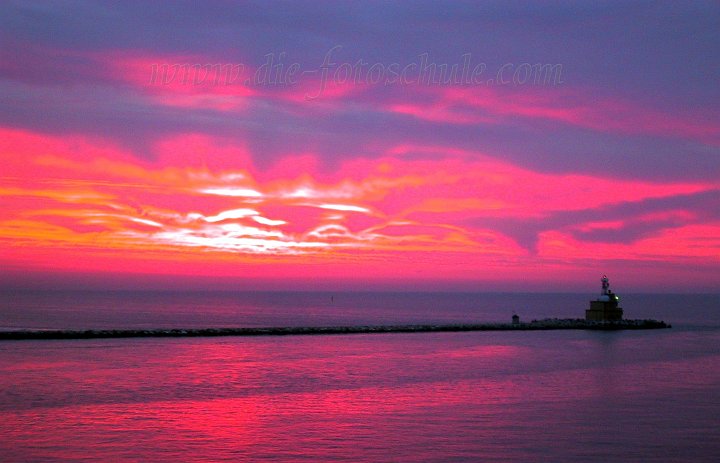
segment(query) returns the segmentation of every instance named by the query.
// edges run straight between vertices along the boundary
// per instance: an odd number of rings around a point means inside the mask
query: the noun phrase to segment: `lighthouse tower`
[[[600,296],[596,300],[590,301],[590,308],[586,310],[586,320],[591,321],[615,321],[622,320],[623,314],[623,309],[619,305],[619,297],[609,289],[609,278],[604,274],[601,280],[602,287]]]

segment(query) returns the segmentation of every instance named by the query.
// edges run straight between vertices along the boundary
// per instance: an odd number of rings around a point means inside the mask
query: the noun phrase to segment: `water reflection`
[[[5,461],[223,461],[534,461],[541,460],[634,461],[676,453],[702,458],[720,450],[717,426],[711,426],[719,412],[718,334],[677,332],[667,338],[635,333],[553,332],[491,333],[442,333],[239,339],[150,339],[20,342],[4,344],[0,359],[0,456]]]

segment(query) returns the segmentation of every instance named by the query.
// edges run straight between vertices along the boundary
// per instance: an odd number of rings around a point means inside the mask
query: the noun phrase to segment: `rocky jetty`
[[[103,338],[173,337],[253,336],[319,335],[342,334],[446,332],[477,331],[516,331],[572,329],[601,330],[661,329],[672,327],[663,321],[647,320],[591,321],[581,319],[554,319],[534,320],[528,323],[490,323],[468,324],[391,325],[339,326],[317,327],[278,327],[256,328],[211,328],[189,329],[132,329],[110,330],[29,330],[0,332],[0,340],[84,339]]]

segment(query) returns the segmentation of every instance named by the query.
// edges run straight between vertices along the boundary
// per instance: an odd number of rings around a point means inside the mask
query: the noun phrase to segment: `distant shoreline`
[[[672,328],[663,321],[651,320],[625,320],[609,322],[596,322],[579,319],[546,319],[523,323],[437,324],[403,325],[376,325],[309,327],[227,328],[173,329],[130,329],[108,330],[29,330],[0,332],[0,340],[46,340],[161,337],[207,337],[230,336],[277,336],[300,335],[320,335],[392,333],[455,332],[482,331],[526,331],[549,330],[599,330],[603,331]]]

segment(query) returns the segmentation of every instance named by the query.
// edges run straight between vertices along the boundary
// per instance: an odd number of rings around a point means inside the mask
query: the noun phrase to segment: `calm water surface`
[[[672,330],[604,333],[585,331],[439,333],[241,338],[132,339],[4,342],[0,345],[0,462],[130,461],[397,461],[420,462],[483,461],[720,461],[720,328],[718,295],[670,296],[636,295],[622,298],[628,318],[656,317],[674,324]],[[45,328],[257,326],[507,320],[514,310],[524,318],[580,316],[588,295],[399,294],[259,293],[250,294],[74,293],[4,293],[0,307],[0,326],[6,329]]]

